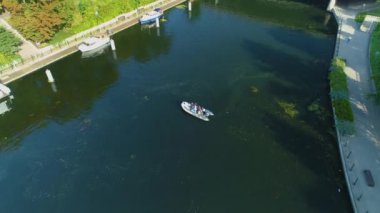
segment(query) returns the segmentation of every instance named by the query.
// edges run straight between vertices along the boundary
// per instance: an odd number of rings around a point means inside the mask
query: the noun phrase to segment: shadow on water
[[[318,210],[317,212],[340,212],[340,208],[328,204],[335,201],[341,196],[346,197],[345,202],[346,208],[352,211],[348,197],[348,193],[345,184],[343,174],[340,172],[341,168],[339,156],[335,142],[334,144],[335,139],[332,135],[324,137],[319,133],[327,130],[316,129],[318,128],[314,126],[308,126],[303,122],[293,120],[273,114],[266,114],[263,120],[270,128],[275,133],[274,137],[276,142],[278,143],[287,150],[296,155],[299,160],[309,168],[314,171],[317,175],[329,179],[325,180],[332,184],[336,184],[336,188],[331,188],[329,193],[327,193],[323,199],[314,193],[319,189],[308,189],[302,193],[304,193],[309,205]],[[341,194],[337,191],[338,187],[342,189]],[[280,132],[286,132],[286,134],[276,134]],[[318,182],[315,186],[319,186]]]
[[[300,41],[297,37],[297,31],[290,31],[284,32],[280,34],[276,30],[272,29],[271,29],[267,31],[270,36],[279,43],[283,45],[287,45],[289,47],[296,49],[300,52],[304,52],[305,55],[311,56],[313,56],[309,58],[317,58],[322,54],[331,50],[331,47],[323,44],[325,41],[321,39],[319,40],[316,39],[314,42],[309,42],[308,40],[304,40]],[[335,33],[331,35],[327,34],[326,39],[328,39],[331,41],[335,40]],[[337,26],[335,20],[331,20],[333,21],[329,21],[329,23],[332,23],[332,28],[336,29]],[[316,63],[321,62],[316,59],[313,61]],[[306,50],[311,50],[309,51],[304,51]]]
[[[339,188],[343,188],[343,194],[346,206],[351,207],[345,185],[344,177],[340,171],[342,170],[332,122],[331,111],[328,95],[327,71],[329,66],[328,57],[319,61],[312,61],[308,60],[300,61],[300,58],[287,52],[282,52],[281,55],[273,54],[273,49],[262,44],[249,40],[245,40],[242,46],[252,55],[252,59],[260,61],[262,65],[261,69],[265,70],[276,77],[268,82],[267,89],[273,97],[273,99],[284,99],[294,104],[299,113],[295,118],[292,118],[282,112],[282,109],[273,110],[268,110],[264,109],[262,122],[274,133],[275,141],[291,153],[293,153],[302,163],[316,174],[324,178],[329,178],[327,181]],[[328,210],[328,203],[336,198],[337,188],[332,188],[328,196],[321,200],[316,199],[312,189],[304,192],[310,205],[319,210],[318,212],[340,212],[335,209]],[[308,108],[318,102],[320,113],[312,113]],[[312,41],[308,40],[309,44],[318,45],[318,41]],[[286,43],[293,45],[292,39],[288,39]],[[310,47],[303,49],[319,49]],[[320,126],[324,122],[327,126]],[[310,155],[311,152],[316,154]]]
[[[137,25],[130,28],[122,33],[115,35],[115,41],[118,47],[117,48],[123,50],[117,52],[118,56],[123,59],[127,59],[131,57],[135,58],[138,61],[143,63],[147,62],[151,59],[156,57],[162,54],[166,54],[169,52],[172,38],[165,33],[165,25],[161,25],[159,35],[157,35],[157,30],[155,27],[142,29],[141,25]]]
[[[178,8],[182,10],[184,15],[186,15],[187,16],[189,21],[191,22],[195,22],[200,19],[202,12],[202,2],[205,2],[202,0],[199,1],[193,1],[192,4],[192,8],[191,12],[189,11],[188,10],[188,1],[184,2],[181,7],[180,5]]]
[[[64,123],[81,115],[85,111],[90,109],[96,99],[104,93],[107,88],[118,79],[118,73],[113,64],[105,57],[100,57],[88,59],[81,61],[79,54],[76,54],[65,59],[48,66],[52,71],[57,89],[56,94],[52,89],[50,84],[48,83],[43,69],[19,81],[14,82],[9,86],[12,88],[15,98],[12,105],[13,110],[0,119],[0,150],[15,148],[25,135],[37,128],[46,124],[50,120],[60,123]],[[72,63],[67,63],[67,61],[72,61]]]
[[[31,132],[43,126],[51,120],[59,123],[63,123],[76,118],[86,111],[90,110],[94,102],[113,84],[118,80],[119,76],[117,65],[112,58],[111,50],[109,48],[104,54],[96,57],[85,58],[81,58],[79,53],[75,54],[48,66],[51,70],[56,82],[55,82],[58,92],[54,93],[44,74],[44,68],[29,76],[10,84],[15,98],[12,105],[13,109],[0,120],[0,150],[12,149],[17,148],[20,141]],[[162,32],[159,37],[156,33],[156,29],[142,29],[138,24],[123,33],[117,34],[114,38],[117,45],[117,55],[120,60],[126,60],[132,57],[138,61],[145,63],[158,56],[169,52],[171,44],[171,37]],[[164,26],[159,29],[164,32],[166,31]]]
[[[299,97],[308,97],[309,91],[319,91],[317,90],[305,90],[305,88],[310,88],[312,85],[319,86],[314,84],[327,81],[327,72],[329,65],[329,60],[327,56],[325,59],[314,60],[310,57],[304,57],[308,54],[307,49],[304,48],[302,52],[292,52],[288,49],[283,49],[276,52],[279,54],[273,54],[275,47],[269,47],[251,40],[246,39],[241,46],[251,54],[253,60],[260,61],[262,65],[262,69],[272,73],[282,80],[291,84],[296,91],[293,91],[288,95],[293,94]],[[308,41],[313,45],[318,46],[318,40]],[[320,70],[321,65],[327,69],[325,70]],[[325,73],[326,75],[322,75],[321,72]],[[320,66],[314,66],[318,64]],[[293,46],[292,42],[291,46]]]
[[[328,14],[325,10],[324,6],[320,9],[316,9],[315,6],[308,5],[309,1],[299,0],[294,1],[288,0],[290,1],[242,0],[220,0],[217,5],[213,0],[207,0],[205,4],[212,5],[223,10],[236,13],[244,16],[248,16],[267,23],[298,29],[308,32],[320,34],[334,34],[336,29],[333,23],[333,18],[328,25],[327,29],[323,21],[326,14]],[[309,0],[317,3],[319,5],[325,5],[317,0]],[[309,18],[314,17],[312,20]]]

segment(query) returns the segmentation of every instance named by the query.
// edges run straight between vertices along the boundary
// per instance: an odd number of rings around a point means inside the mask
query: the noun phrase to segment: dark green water
[[[49,66],[56,80],[57,93],[53,92],[42,70],[9,85],[15,96],[11,111],[0,117],[0,212],[27,212],[31,213],[50,212],[163,212],[216,212],[263,212],[278,213],[351,212],[343,178],[338,171],[341,167],[335,142],[328,98],[327,72],[334,47],[335,29],[332,24],[323,25],[326,14],[317,8],[297,3],[285,10],[278,9],[276,4],[263,1],[220,1],[215,7],[214,1],[196,2],[191,16],[183,9],[173,9],[166,14],[167,22],[163,23],[158,37],[156,29],[142,30],[136,26],[114,36],[117,47],[117,60],[110,50],[97,58],[84,59],[77,53]],[[183,113],[179,105],[182,100],[196,101],[213,110],[216,115],[208,124]],[[272,16],[256,14],[261,10],[273,10]],[[343,187],[343,191],[339,194],[336,187]]]

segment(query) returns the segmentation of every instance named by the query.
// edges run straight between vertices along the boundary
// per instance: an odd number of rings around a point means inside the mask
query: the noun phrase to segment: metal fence
[[[90,29],[77,34],[64,40],[64,41],[58,43],[44,48],[38,53],[28,58],[19,60],[6,65],[0,67],[0,75],[7,74],[18,70],[31,65],[45,59],[49,57],[60,53],[70,48],[75,47],[81,43],[86,38],[94,35],[106,33],[106,34],[110,35],[114,34],[113,29],[119,27],[125,24],[130,24],[138,21],[138,19],[141,15],[158,7],[166,7],[172,4],[180,3],[186,0],[160,0],[144,6],[140,7],[133,11],[118,16],[111,20]]]

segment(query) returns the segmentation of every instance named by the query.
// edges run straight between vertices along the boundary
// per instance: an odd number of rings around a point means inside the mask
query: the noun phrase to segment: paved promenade
[[[356,11],[339,8],[335,8],[335,14],[340,24],[340,31],[337,37],[336,57],[346,59],[347,66],[345,71],[348,76],[348,82],[350,97],[350,101],[353,109],[355,120],[355,134],[352,136],[343,136],[338,133],[339,143],[343,165],[345,170],[346,178],[355,212],[362,213],[376,213],[380,212],[380,106],[376,105],[374,101],[367,96],[375,92],[375,88],[371,79],[371,73],[369,61],[369,56],[370,34],[376,24],[374,20],[369,19],[365,25],[370,27],[367,33],[360,31],[360,24],[354,22]],[[371,171],[375,182],[375,187],[368,187],[362,171],[367,169]]]

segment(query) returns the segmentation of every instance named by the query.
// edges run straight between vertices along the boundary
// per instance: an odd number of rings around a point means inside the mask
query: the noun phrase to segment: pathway
[[[348,77],[348,84],[350,96],[350,101],[353,109],[355,120],[355,134],[352,136],[346,136],[338,135],[342,161],[345,169],[346,178],[355,212],[362,213],[378,213],[380,210],[380,106],[375,105],[374,100],[368,98],[368,94],[374,93],[375,89],[371,77],[371,73],[369,61],[369,46],[371,29],[367,32],[360,31],[360,24],[354,22],[356,11],[339,8],[335,8],[335,14],[338,18],[338,23],[340,23],[340,31],[337,38],[337,57],[346,59],[347,67],[344,69]],[[371,171],[376,184],[373,188],[368,186],[362,172],[367,169]],[[373,28],[376,24],[366,23]]]

